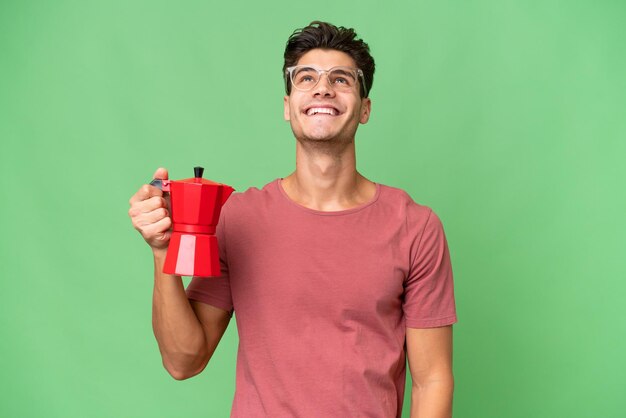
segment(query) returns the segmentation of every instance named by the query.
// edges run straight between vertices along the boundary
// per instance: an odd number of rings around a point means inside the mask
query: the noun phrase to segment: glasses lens
[[[356,75],[354,69],[339,67],[334,69],[328,74],[329,80],[333,87],[336,88],[346,89],[346,90],[354,88],[356,84],[357,80]]]
[[[292,72],[291,79],[292,77],[292,83],[297,89],[304,90],[308,90],[313,88],[317,84],[319,77],[317,70],[310,67],[296,67]]]
[[[333,88],[341,90],[350,90],[355,89],[358,83],[359,74],[356,69],[348,67],[335,67],[328,71],[309,66],[298,66],[290,68],[290,75],[292,84],[296,89],[306,91],[313,89],[318,84],[321,74],[326,73],[328,78],[328,82]]]

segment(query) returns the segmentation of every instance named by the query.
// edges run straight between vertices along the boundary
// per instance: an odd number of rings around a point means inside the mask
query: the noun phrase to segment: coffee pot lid
[[[197,167],[194,167],[194,177],[181,180],[177,180],[177,182],[190,183],[197,183],[209,185],[214,185],[218,186],[223,184],[202,178],[204,168],[199,166],[195,166]]]

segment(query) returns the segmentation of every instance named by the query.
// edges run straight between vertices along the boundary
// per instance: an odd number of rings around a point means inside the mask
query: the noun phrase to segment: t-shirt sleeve
[[[407,328],[429,328],[450,325],[457,322],[453,284],[453,278],[449,251],[442,224],[439,218],[434,212],[430,211],[425,225],[422,232],[418,234],[411,248],[411,263],[409,273],[405,282],[403,309]]]
[[[188,299],[205,303],[223,309],[232,313],[233,309],[233,303],[231,293],[228,270],[226,232],[225,233],[226,215],[224,209],[220,215],[220,219],[216,228],[216,235],[218,242],[221,274],[220,277],[213,277],[205,278],[193,277],[186,290]]]

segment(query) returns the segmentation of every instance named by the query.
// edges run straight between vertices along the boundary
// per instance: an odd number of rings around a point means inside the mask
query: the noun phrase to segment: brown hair
[[[293,32],[287,42],[284,54],[283,76],[285,80],[286,91],[289,95],[291,91],[291,84],[286,69],[297,64],[298,60],[308,51],[316,48],[337,50],[349,55],[363,72],[364,76],[365,91],[361,88],[360,94],[362,98],[371,91],[375,67],[375,62],[369,51],[369,45],[359,38],[353,28],[338,27],[329,23],[318,21],[313,21],[307,26]]]

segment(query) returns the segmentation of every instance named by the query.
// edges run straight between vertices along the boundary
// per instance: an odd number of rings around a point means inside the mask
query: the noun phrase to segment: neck
[[[321,211],[335,211],[344,210],[361,205],[371,200],[374,196],[376,189],[375,185],[360,174],[356,169],[356,161],[354,141],[338,146],[330,147],[322,143],[313,143],[296,141],[296,171],[282,180],[282,187],[291,199],[302,206]]]

